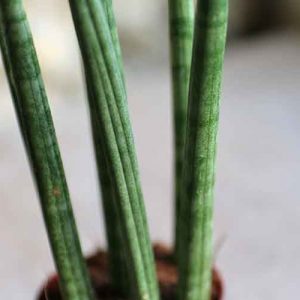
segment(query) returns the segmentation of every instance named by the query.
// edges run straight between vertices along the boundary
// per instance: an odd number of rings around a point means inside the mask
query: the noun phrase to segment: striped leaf
[[[48,234],[59,276],[64,299],[71,300],[94,299],[93,293],[82,254],[72,210],[69,195],[50,110],[29,26],[20,0],[2,0],[0,4],[0,37],[2,54],[20,126],[40,198]]]
[[[188,122],[182,183],[182,202],[180,206],[181,228],[179,255],[179,270],[180,274],[179,295],[179,300],[210,300],[212,257],[212,235],[213,213],[213,192],[215,173],[216,140],[219,116],[219,103],[226,34],[227,22],[227,0],[198,0],[196,11],[195,29],[190,82],[189,97]]]
[[[129,116],[125,88],[119,60],[115,49],[104,6],[102,1],[94,0],[70,0],[71,10],[81,50],[86,74],[88,80],[90,109],[96,124],[98,134],[102,136],[101,143],[109,170],[109,174],[114,190],[116,207],[122,229],[122,234],[124,241],[124,251],[127,262],[127,272],[130,276],[131,288],[134,299],[158,299],[158,292],[153,257],[147,225],[136,156]]]

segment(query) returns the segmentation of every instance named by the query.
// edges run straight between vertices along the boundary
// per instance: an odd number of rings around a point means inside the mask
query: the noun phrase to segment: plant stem
[[[175,253],[178,253],[181,226],[180,225],[180,216],[179,218],[181,195],[180,191],[182,178],[182,170],[184,155],[184,148],[186,129],[188,98],[188,93],[190,70],[192,55],[193,33],[194,23],[194,5],[193,0],[169,0],[169,25],[171,49],[172,80],[173,98],[173,116],[174,130],[175,152],[175,158],[174,163],[175,175],[174,179],[175,187],[174,194],[175,192]]]
[[[92,107],[90,110],[91,125],[93,137],[97,166],[102,197],[102,203],[105,219],[106,236],[108,247],[110,271],[111,282],[115,289],[124,297],[128,297],[128,274],[126,274],[126,259],[124,256],[124,240],[122,236],[122,229],[116,206],[114,190],[109,174],[109,166],[106,158],[105,157],[105,152],[102,141],[102,134],[98,129],[96,108]],[[105,3],[106,13],[114,46],[118,59],[120,71],[123,73],[122,56],[115,19],[111,0],[106,0]],[[88,91],[88,98],[93,97],[92,88],[89,83],[88,74],[85,74],[87,91]],[[90,102],[92,106],[95,100]]]
[[[115,192],[116,205],[122,228],[123,235],[126,247],[124,249],[128,263],[127,274],[131,274],[131,288],[134,299],[158,299],[158,291],[154,266],[154,262],[146,220],[143,199],[139,180],[138,169],[132,133],[129,117],[125,88],[112,38],[108,24],[103,2],[96,0],[70,0],[70,4],[87,76],[89,88],[92,92],[92,97],[89,97],[90,109],[94,111],[99,134],[102,136],[101,140],[109,168],[109,173]]]
[[[111,36],[119,66],[120,71],[122,75],[124,83],[124,89],[125,87],[125,78],[124,74],[123,65],[122,53],[119,38],[117,27],[117,26],[114,13],[112,0],[105,0],[104,3],[105,3],[106,13],[107,14],[109,29],[110,27]]]
[[[0,4],[0,31],[1,49],[12,94],[26,148],[39,194],[42,208],[50,242],[56,265],[60,278],[60,283],[64,299],[69,300],[95,299],[93,293],[82,254],[81,249],[71,205],[66,181],[49,106],[30,30],[22,4],[21,0],[2,0]]]
[[[219,103],[227,24],[227,0],[199,0],[197,4],[191,74],[189,96],[188,122],[183,173],[183,185],[182,190],[183,196],[180,215],[182,229],[179,253],[179,270],[180,274],[179,285],[179,300],[210,300],[212,257],[212,234],[213,212],[213,192],[215,173],[216,140],[219,115]]]
[[[90,111],[91,124],[98,171],[102,197],[102,203],[105,219],[106,239],[107,237],[111,281],[113,286],[122,296],[127,297],[128,293],[127,287],[128,283],[126,271],[126,259],[124,256],[124,243],[122,235],[122,229],[116,206],[114,189],[109,174],[109,167],[102,144],[102,137],[98,129],[97,119],[94,106]],[[88,87],[90,81],[87,74],[86,77],[87,87],[88,93],[88,97],[90,100],[93,96],[91,87]]]

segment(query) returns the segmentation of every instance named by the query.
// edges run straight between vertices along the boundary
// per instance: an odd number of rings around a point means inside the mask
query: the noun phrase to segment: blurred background
[[[239,300],[296,299],[300,292],[300,240],[298,236],[300,225],[300,172],[298,167],[300,162],[300,90],[300,2],[295,0],[230,0],[230,23],[223,84],[217,170],[215,228],[215,260],[224,277],[226,293],[225,300]],[[137,148],[152,240],[172,243],[172,128],[167,13],[167,1],[155,0],[114,0],[124,56],[130,109]],[[102,218],[99,202],[99,197],[87,109],[80,68],[80,59],[67,1],[57,0],[25,0],[26,5],[47,89],[84,250],[87,254],[105,244]],[[39,206],[17,124],[3,68],[1,64],[0,74],[0,299],[33,300],[42,283],[54,269]]]

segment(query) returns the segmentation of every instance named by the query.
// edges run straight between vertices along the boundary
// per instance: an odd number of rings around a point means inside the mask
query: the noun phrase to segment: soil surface
[[[162,300],[171,300],[175,299],[176,289],[178,278],[177,270],[174,263],[170,249],[160,244],[156,244],[154,247],[154,252],[156,263],[156,269],[160,287],[161,297]],[[112,287],[109,280],[108,263],[108,256],[106,252],[99,250],[92,256],[87,259],[87,264],[96,293],[100,300],[122,300],[122,297]],[[43,288],[37,300],[62,300],[59,290],[58,281],[58,277],[55,275],[50,278]],[[211,300],[221,300],[223,292],[222,283],[220,276],[216,270],[213,270],[213,276]]]

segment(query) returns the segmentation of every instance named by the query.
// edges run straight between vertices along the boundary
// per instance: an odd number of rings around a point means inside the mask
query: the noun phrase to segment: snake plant
[[[179,275],[178,300],[208,300],[210,296],[211,280],[213,190],[215,169],[216,140],[218,124],[219,104],[227,20],[227,0],[198,0],[195,7],[193,0],[169,0],[169,13],[173,98],[175,149],[174,203],[175,209],[175,252]],[[110,275],[113,286],[125,299],[144,300],[158,300],[160,296],[156,275],[154,260],[147,222],[135,148],[128,108],[126,87],[121,50],[113,9],[112,0],[69,0],[70,7],[82,58],[96,159],[102,195],[110,266]],[[4,64],[19,124],[37,188],[49,239],[60,282],[62,296],[66,300],[96,300],[82,253],[54,127],[37,56],[22,0],[0,0],[0,45]]]

